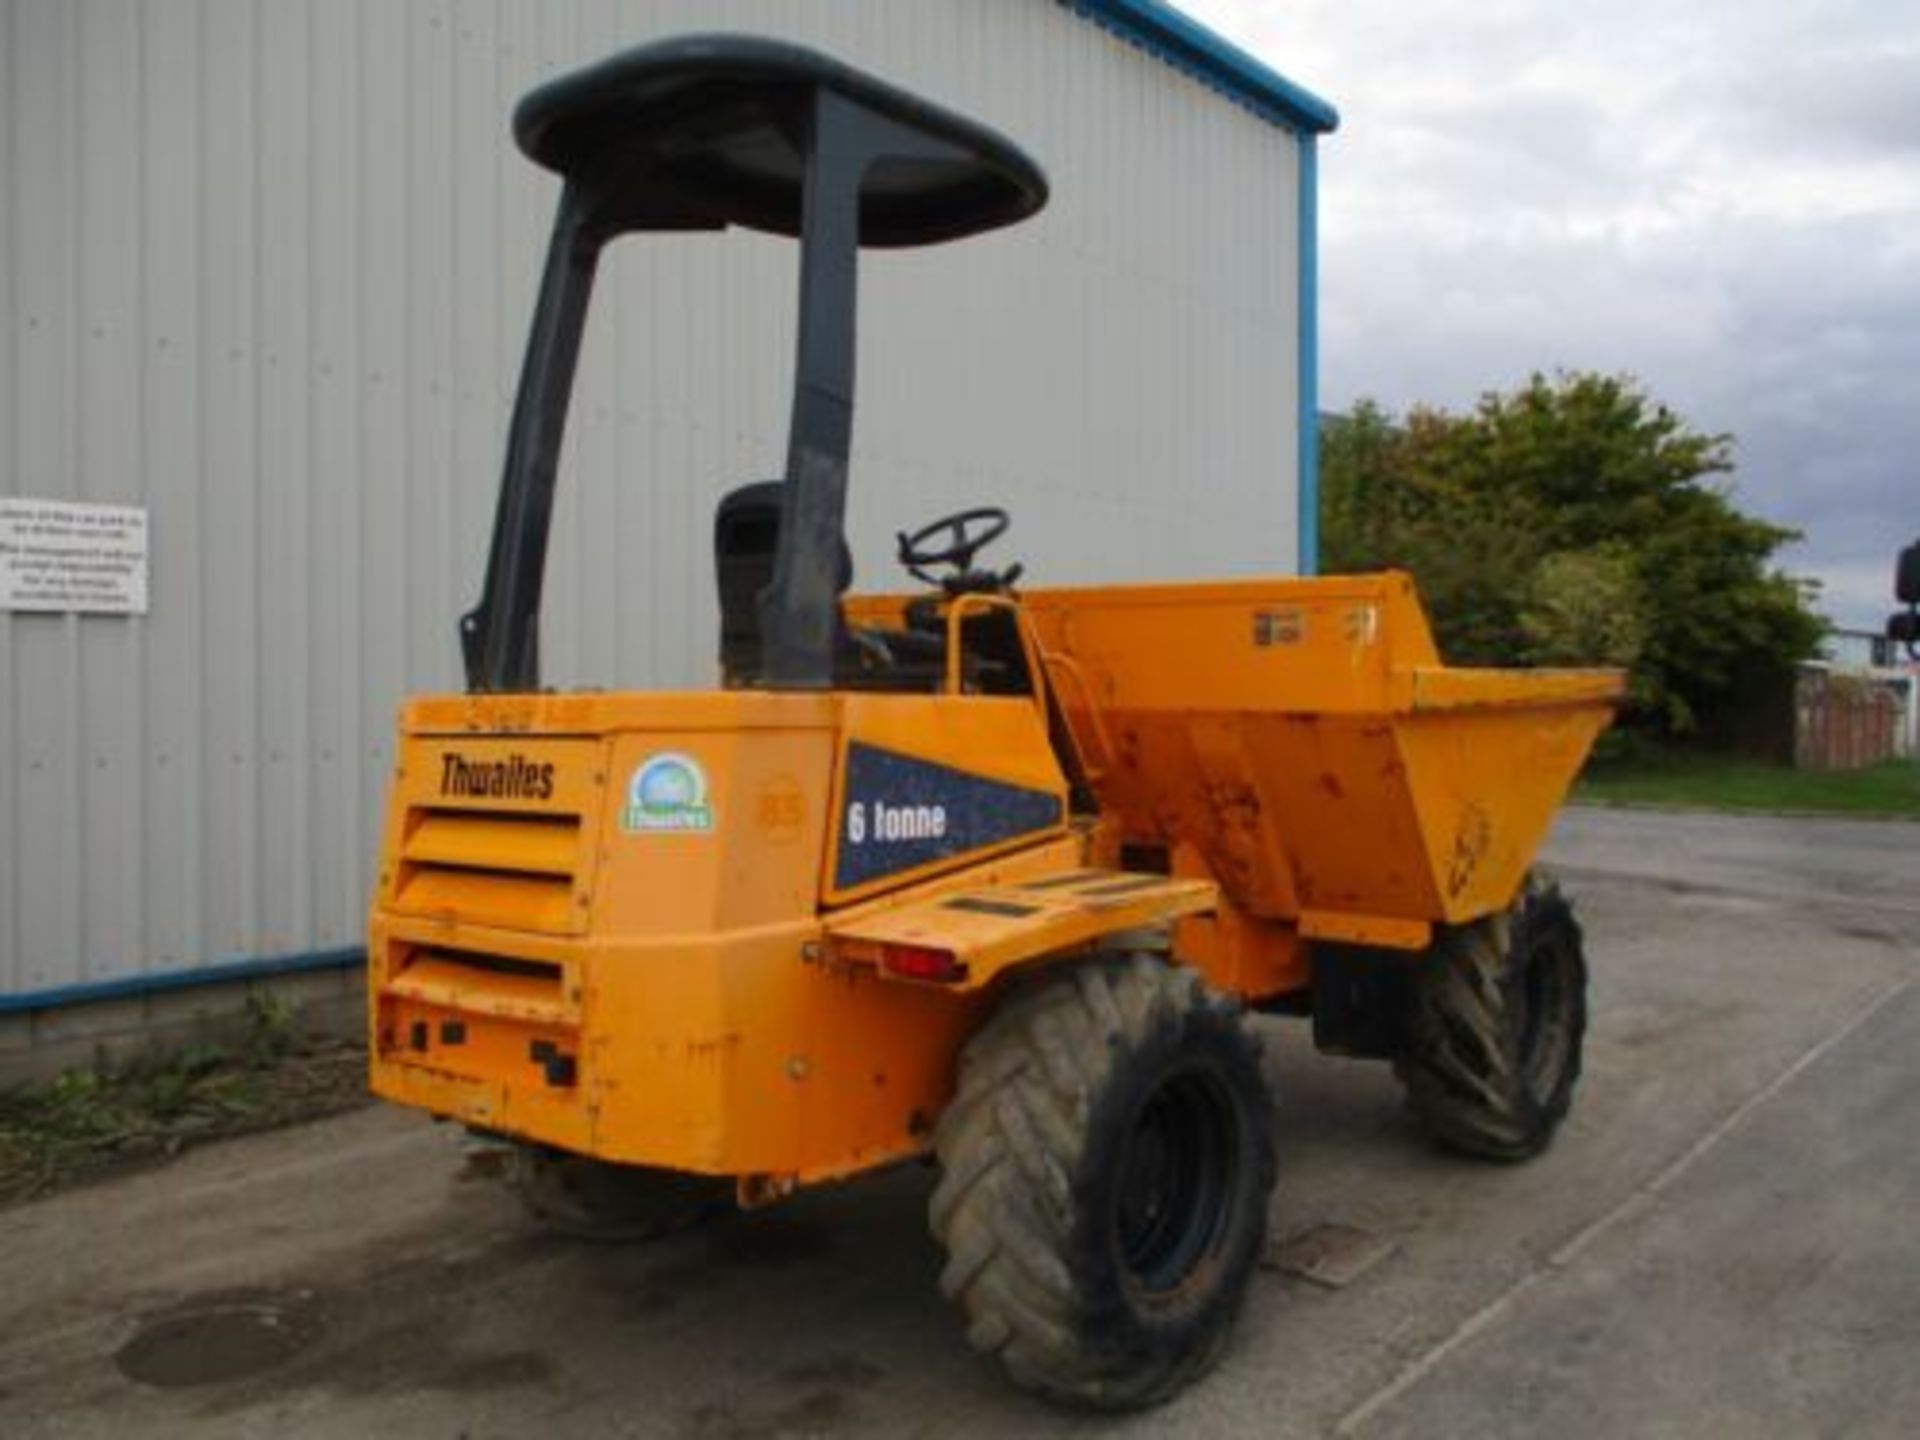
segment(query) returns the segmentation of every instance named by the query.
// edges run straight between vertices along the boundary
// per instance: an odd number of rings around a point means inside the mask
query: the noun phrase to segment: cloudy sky
[[[1556,366],[1631,373],[1701,429],[1736,435],[1738,503],[1807,535],[1785,558],[1791,569],[1823,580],[1823,607],[1838,623],[1879,626],[1890,609],[1894,550],[1920,534],[1920,4],[1913,0],[1622,0],[1582,7],[1531,0],[1182,0],[1181,8],[1339,106],[1342,128],[1322,143],[1322,398],[1333,409],[1368,395],[1396,409],[1421,400],[1455,408]]]

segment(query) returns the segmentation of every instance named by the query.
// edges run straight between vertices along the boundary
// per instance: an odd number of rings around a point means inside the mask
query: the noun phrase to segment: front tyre
[[[1511,910],[1445,931],[1415,971],[1405,1046],[1394,1064],[1412,1108],[1434,1139],[1448,1148],[1480,1158],[1517,1162],[1544,1150],[1568,1110],[1581,1067],[1587,979],[1581,931],[1559,889],[1529,884]]]
[[[668,1234],[725,1211],[733,1203],[731,1182],[672,1171],[617,1164],[524,1142],[513,1146],[506,1175],[530,1213],[551,1230],[575,1239],[608,1243],[636,1242]]]
[[[1207,987],[1196,973],[1143,954],[1074,963],[1010,997],[962,1051],[957,1095],[943,1117],[935,1140],[943,1174],[931,1203],[931,1228],[948,1253],[941,1290],[964,1311],[973,1347],[997,1356],[1016,1383],[1049,1398],[1114,1411],[1150,1406],[1170,1397],[1218,1360],[1265,1243],[1268,1199],[1275,1177],[1271,1100],[1238,1002]]]

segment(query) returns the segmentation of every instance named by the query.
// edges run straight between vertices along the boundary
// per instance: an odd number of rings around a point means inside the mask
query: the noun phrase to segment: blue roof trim
[[[1304,577],[1319,572],[1319,492],[1318,335],[1317,144],[1314,136],[1306,133],[1299,138],[1298,239],[1297,484],[1297,572]]]
[[[1292,82],[1246,52],[1160,0],[1061,0],[1067,7],[1142,48],[1272,122],[1305,135],[1332,132],[1339,124],[1338,112],[1330,103]]]
[[[364,964],[365,952],[360,949],[338,949],[269,957],[249,958],[218,963],[196,969],[161,972],[17,993],[0,995],[0,1013],[43,1010],[69,1005],[140,996],[209,985],[331,969],[345,969]]]

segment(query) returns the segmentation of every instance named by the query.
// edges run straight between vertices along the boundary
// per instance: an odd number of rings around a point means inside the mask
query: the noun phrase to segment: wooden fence
[[[1900,753],[1904,712],[1901,699],[1891,688],[1864,677],[1811,669],[1800,672],[1795,693],[1795,763],[1798,768],[1825,770],[1855,769],[1878,764]]]

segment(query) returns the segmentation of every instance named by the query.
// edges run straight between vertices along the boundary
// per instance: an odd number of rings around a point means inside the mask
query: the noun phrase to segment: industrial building
[[[1312,571],[1314,551],[1316,137],[1336,124],[1328,104],[1154,0],[585,0],[385,3],[381,0],[0,0],[0,572],[0,752],[0,1056],[150,1022],[184,993],[209,1006],[207,983],[303,973],[351,986],[401,695],[461,686],[455,625],[481,580],[504,433],[556,183],[514,150],[506,122],[516,98],[544,79],[634,43],[688,30],[750,30],[815,46],[1003,130],[1047,166],[1052,202],[1034,223],[969,245],[873,256],[862,265],[860,376],[849,511],[859,588],[901,588],[891,537],[964,504],[1004,504],[1015,518],[1002,550],[1040,584]],[[624,241],[604,265],[567,440],[543,619],[542,662],[551,684],[631,688],[711,684],[717,626],[710,545],[713,504],[726,489],[779,472],[793,351],[794,249],[776,239],[743,235]]]

